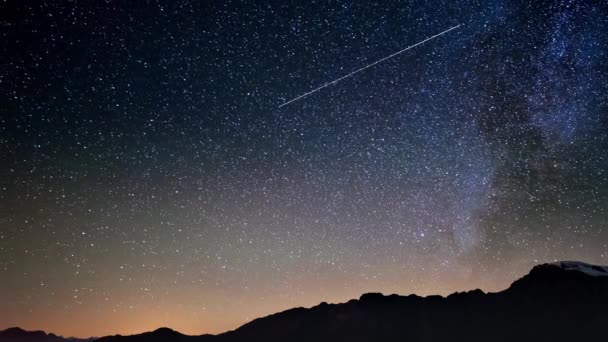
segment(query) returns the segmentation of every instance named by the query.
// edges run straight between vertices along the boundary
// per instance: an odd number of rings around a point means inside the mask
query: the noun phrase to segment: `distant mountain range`
[[[217,335],[188,336],[167,328],[161,328],[152,332],[128,336],[115,335],[99,338],[94,342],[207,342],[282,341],[608,341],[608,267],[591,265],[580,262],[559,262],[535,266],[527,275],[517,280],[506,290],[496,293],[485,293],[479,290],[451,294],[447,297],[435,296],[421,297],[414,295],[405,296],[393,295],[385,296],[379,293],[368,293],[342,304],[321,304],[311,308],[296,308],[254,320],[232,331]],[[39,331],[27,332],[16,327],[0,332],[0,342],[82,342],[91,340],[67,339]]]
[[[98,339],[94,337],[84,339],[71,337],[67,338],[50,333],[47,333],[43,331],[27,331],[17,327],[15,327],[0,331],[0,342],[91,342]]]

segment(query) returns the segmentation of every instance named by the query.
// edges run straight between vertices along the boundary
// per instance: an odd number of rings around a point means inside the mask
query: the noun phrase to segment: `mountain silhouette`
[[[100,338],[95,342],[154,342],[158,341],[187,342],[196,341],[200,342],[213,341],[215,340],[213,335],[209,335],[191,336],[182,334],[169,328],[163,327],[152,332],[148,332],[140,334],[125,336],[119,335],[109,336]]]
[[[345,303],[333,304],[322,303],[312,308],[295,308],[254,320],[232,331],[217,335],[187,336],[167,328],[130,336],[109,336],[98,339],[97,342],[155,342],[168,341],[191,342],[299,341],[539,341],[608,340],[608,267],[598,266],[571,261],[537,265],[525,276],[517,280],[506,290],[495,293],[485,293],[480,290],[454,293],[446,297],[438,296],[421,297],[416,295],[403,296],[368,293]],[[0,342],[52,342],[56,341],[14,338],[8,330],[0,333]],[[47,338],[43,332],[31,332],[36,336]]]
[[[96,340],[96,338],[81,339],[72,337],[66,338],[42,331],[27,331],[17,327],[12,327],[14,328],[9,328],[0,332],[0,342],[90,342]]]

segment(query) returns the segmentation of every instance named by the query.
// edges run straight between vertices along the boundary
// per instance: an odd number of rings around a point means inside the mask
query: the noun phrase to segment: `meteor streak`
[[[419,42],[405,48],[399,51],[365,66],[350,73],[346,75],[332,81],[299,96],[278,106],[280,108],[314,93],[328,86],[336,83],[344,79],[352,76],[364,70],[382,62],[398,55],[415,47],[433,39],[455,29],[459,28],[462,24],[459,24],[437,34],[427,38]]]

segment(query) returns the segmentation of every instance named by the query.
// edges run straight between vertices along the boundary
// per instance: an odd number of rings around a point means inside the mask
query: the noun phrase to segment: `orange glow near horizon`
[[[150,290],[149,301],[137,303],[125,303],[118,306],[109,299],[83,296],[81,304],[66,306],[51,304],[27,310],[17,310],[9,315],[4,310],[0,311],[0,319],[6,327],[17,326],[27,330],[42,330],[67,337],[97,337],[116,334],[127,335],[151,331],[161,327],[167,327],[188,335],[216,334],[235,329],[250,320],[295,307],[311,307],[323,302],[342,303],[368,292],[381,292],[388,295],[394,293],[406,295],[414,293],[420,295],[440,294],[445,295],[457,291],[463,291],[475,288],[470,273],[463,276],[453,278],[450,286],[441,286],[446,279],[427,280],[430,287],[415,286],[425,279],[422,275],[401,282],[411,285],[404,289],[390,284],[397,284],[396,275],[387,275],[384,282],[378,277],[369,279],[364,283],[342,281],[333,276],[329,276],[325,279],[309,280],[298,285],[299,291],[292,293],[293,285],[266,292],[264,296],[253,296],[249,293],[231,294],[224,293],[220,296],[201,296],[192,288],[168,299]],[[493,291],[501,290],[508,286],[508,280],[496,284],[485,279],[483,289]]]

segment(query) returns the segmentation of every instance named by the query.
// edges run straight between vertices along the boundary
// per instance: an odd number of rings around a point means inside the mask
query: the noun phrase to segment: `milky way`
[[[0,323],[76,336],[134,333],[166,326],[191,334],[224,332],[254,318],[288,308],[349,300],[365,292],[441,294],[477,288],[492,292],[503,289],[537,263],[566,259],[608,265],[608,5],[599,1],[418,1],[377,5],[362,1],[261,3],[256,1],[6,2],[0,5],[1,59],[0,84]],[[376,67],[281,108],[280,103],[439,32],[437,30],[462,24],[449,38],[419,46]]]

